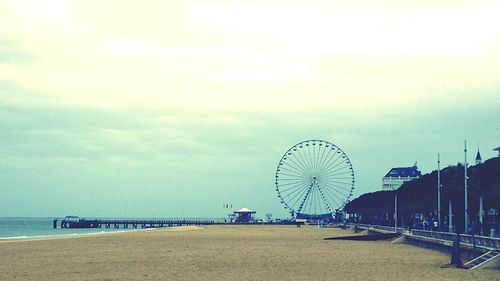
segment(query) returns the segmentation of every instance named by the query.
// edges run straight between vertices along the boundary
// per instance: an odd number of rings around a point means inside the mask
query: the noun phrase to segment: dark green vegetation
[[[419,178],[406,183],[397,190],[398,202],[398,225],[415,227],[423,220],[437,220],[437,171],[432,172]],[[500,158],[493,158],[479,165],[468,167],[468,205],[470,221],[474,221],[477,227],[479,219],[479,199],[482,195],[485,212],[485,225],[494,223],[499,218],[487,214],[490,209],[500,209]],[[447,225],[448,217],[448,206],[450,201],[453,209],[453,224],[459,229],[463,229],[464,219],[464,168],[462,164],[441,169],[441,217],[443,225]],[[357,214],[363,223],[372,223],[390,225],[394,224],[393,216],[394,208],[394,191],[379,191],[365,194],[346,204],[346,211],[351,214]]]

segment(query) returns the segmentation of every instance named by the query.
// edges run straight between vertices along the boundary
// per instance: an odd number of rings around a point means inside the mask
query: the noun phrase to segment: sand
[[[89,236],[70,239],[55,239],[31,241],[0,242],[0,280],[275,280],[471,280],[500,280],[500,270],[493,269],[465,270],[441,267],[449,262],[450,257],[446,254],[405,244],[382,241],[368,242],[362,241],[322,240],[326,237],[341,236],[351,233],[340,229],[319,229],[313,226],[297,228],[293,226],[249,226],[243,225],[169,228],[150,231]]]

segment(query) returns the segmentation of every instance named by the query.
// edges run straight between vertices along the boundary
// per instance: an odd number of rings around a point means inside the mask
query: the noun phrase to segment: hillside
[[[398,198],[398,224],[413,225],[422,219],[437,219],[437,171],[433,172],[406,183],[397,190]],[[500,158],[492,158],[481,164],[468,167],[468,200],[470,221],[478,222],[479,197],[483,195],[484,210],[500,209]],[[454,218],[453,224],[461,229],[463,227],[464,215],[464,168],[462,163],[455,166],[450,166],[441,170],[441,216],[443,224],[448,221],[448,206],[451,201]],[[394,191],[379,191],[371,193],[364,194],[348,203],[346,209],[347,213],[361,215],[361,220],[368,223],[393,224],[394,200]],[[486,223],[492,224],[500,219],[485,215]]]

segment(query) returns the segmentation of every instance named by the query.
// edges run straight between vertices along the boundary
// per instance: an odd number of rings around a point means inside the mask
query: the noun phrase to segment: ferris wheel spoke
[[[317,147],[316,152],[316,154],[314,156],[315,164],[314,162],[314,167],[317,169],[319,169],[319,159],[321,155],[321,151],[323,147],[323,144],[320,142],[318,142],[315,146]]]
[[[352,183],[353,178],[351,177],[332,177],[328,179],[335,180],[343,180],[350,181]]]
[[[298,193],[299,193],[304,190],[304,186],[303,185],[300,185],[296,186],[283,192],[280,192],[281,196],[281,197],[286,198],[292,196],[292,197]]]
[[[328,171],[330,173],[337,170],[340,165],[344,165],[347,164],[346,168],[347,167],[350,167],[349,163],[345,163],[344,161],[340,161],[336,163],[333,164],[335,165],[331,165],[327,168],[325,168],[325,171]]]
[[[314,143],[313,145],[314,163],[314,167],[317,171],[318,168],[318,164],[319,158],[321,148],[321,144],[319,141],[318,143]]]
[[[319,184],[317,184],[318,191],[319,191],[322,198],[326,207],[327,207],[327,210],[330,214],[332,211],[330,205],[328,202],[328,201],[325,196]]]
[[[347,192],[350,192],[352,189],[352,187],[350,186],[332,185],[331,183],[326,183],[328,184],[324,184],[325,188],[327,187],[332,188],[337,188]]]
[[[304,181],[304,179],[302,178],[284,178],[278,177],[277,180],[282,181],[288,182],[299,181]],[[280,185],[282,185],[281,183]]]
[[[332,156],[329,160],[331,160],[327,163],[328,165],[324,167],[325,169],[329,167],[331,165],[337,162],[343,155],[342,151],[337,148],[332,148],[333,155]]]
[[[317,213],[322,214],[328,213],[328,206],[323,199],[323,197],[321,192],[322,191],[318,189],[320,188],[316,188],[317,192],[316,193],[317,203],[318,209]]]
[[[346,201],[344,199],[334,192],[330,191],[329,192],[327,191],[330,195],[331,200],[335,202],[336,206],[335,209],[340,209],[345,205]]]
[[[305,154],[304,156],[302,152],[301,151],[303,150],[297,150],[297,153],[301,159],[302,163],[304,163],[304,165],[306,168],[308,173],[310,173],[312,169],[311,168],[307,160],[305,160]],[[304,146],[298,146],[302,148]]]
[[[317,146],[315,142],[314,142],[309,146],[312,146],[311,158],[312,164],[313,169],[317,170],[316,163],[316,146]]]
[[[314,155],[315,145],[309,144],[308,149],[308,155],[311,167],[313,171],[316,169],[314,165]],[[312,150],[311,148],[312,146]]]
[[[339,209],[342,204],[343,204],[343,200],[331,192],[330,190],[326,189],[324,191],[326,196],[330,199],[331,202],[335,204],[336,208],[334,209]]]
[[[332,185],[327,183],[328,184],[323,184],[323,189],[326,191],[331,192],[329,193],[337,195],[337,197],[335,198],[341,199],[346,194],[342,194],[344,193],[340,191],[338,187]],[[342,197],[341,197],[338,195],[342,195]],[[349,190],[345,190],[343,191],[347,191]]]
[[[325,152],[326,150],[327,152],[327,148],[326,145],[322,145],[322,149],[323,148],[321,152],[321,156],[319,157],[318,158],[318,169],[322,170],[321,169],[321,168]]]
[[[316,168],[319,169],[319,167],[320,161],[325,150],[324,144],[320,142],[317,145],[318,148],[316,158]]]
[[[303,190],[303,192],[297,194],[301,196],[293,196],[295,197],[290,200],[291,203],[293,201],[294,203],[292,205],[294,209],[297,204],[301,205],[300,204],[300,203],[303,197],[306,196],[307,190],[308,190],[307,188]],[[295,211],[298,213],[300,213],[300,210]]]
[[[318,145],[314,142],[309,146],[312,146],[311,159],[312,166],[314,170],[317,170],[317,149],[316,149]]]
[[[349,170],[347,170],[343,169],[341,170],[340,170],[336,173],[334,174],[337,175],[352,174],[353,174],[352,170],[347,169]],[[349,167],[348,165],[347,168]],[[346,171],[341,171],[344,170]]]
[[[324,185],[325,189],[331,190],[336,193],[341,194],[342,196],[346,196],[348,195],[344,192],[350,193],[351,191],[351,189],[336,185],[329,183],[327,183]]]
[[[290,195],[295,193],[304,189],[305,185],[304,183],[301,183],[294,186],[284,190],[285,191],[279,193],[282,194],[282,197],[286,197],[290,196]],[[288,195],[285,195],[286,194]]]
[[[340,166],[345,165],[345,167],[349,167],[351,166],[350,161],[348,161],[344,159],[341,161],[340,161],[334,165],[328,168],[330,169],[327,170],[331,170],[335,169]]]
[[[296,153],[292,153],[293,158],[291,157],[289,157],[290,161],[296,165],[297,165],[298,169],[300,169],[304,174],[308,174],[309,172],[308,167],[304,165],[302,160],[298,158],[301,156],[296,156],[300,153],[296,152]]]
[[[313,192],[310,192],[304,204],[303,210],[305,211],[303,213],[309,214],[313,214],[312,209],[311,211],[313,203],[312,205],[311,201],[313,200]]]
[[[311,213],[316,214],[318,214],[318,210],[317,209],[319,206],[316,204],[317,200],[316,195],[317,195],[315,191],[316,188],[314,188],[314,190],[311,202],[311,208],[313,209]]]
[[[352,191],[352,188],[348,188],[343,186],[341,186],[331,183],[326,183],[325,186],[332,189],[340,192],[339,189],[343,191],[350,192]],[[343,195],[345,195],[344,193]]]
[[[319,195],[317,191],[317,188],[315,188],[314,197],[316,199],[314,205],[314,214],[321,214],[322,212],[321,210],[323,205],[319,199]]]
[[[294,163],[297,163],[307,174],[309,171],[309,167],[307,166],[305,161],[300,152],[300,146],[296,145],[298,146],[293,147],[292,151],[290,156],[293,156],[295,160]]]
[[[280,187],[293,185],[302,183],[305,180],[299,179],[292,179],[294,180],[290,180],[285,183],[279,184]]]
[[[341,159],[342,159],[342,154],[336,153],[340,155],[336,155],[336,157],[333,161],[329,161],[329,163],[322,169],[325,171],[329,170],[332,165],[336,165],[337,162]],[[339,151],[338,151],[336,152],[341,152]]]
[[[317,194],[313,191],[315,190],[313,190],[310,202],[309,212],[307,213],[312,214],[317,214],[315,202],[315,194]]]
[[[299,170],[297,170],[292,166],[288,166],[293,168],[291,169],[290,169],[287,167],[285,167],[283,166],[278,169],[283,170],[284,170],[291,173],[295,175],[307,176],[308,175],[303,172]]]
[[[310,146],[307,142],[306,144],[307,150],[306,155],[309,167],[310,167],[311,171],[315,170],[314,169],[312,162],[310,147]]]
[[[286,168],[295,171],[295,173],[296,173],[307,176],[308,174],[309,176],[309,172],[303,168],[297,165],[293,162],[289,162],[291,163],[286,163],[288,164],[284,167]],[[288,158],[292,161],[293,161],[292,158]]]
[[[347,185],[347,186],[351,186],[353,184],[352,181],[339,181],[335,180],[338,178],[333,177],[329,178],[325,177],[324,179],[323,177],[323,180],[331,183]],[[348,178],[349,180],[353,178]]]
[[[330,148],[329,144],[328,147],[325,145],[325,150],[329,151],[328,152],[326,156],[321,162],[320,166],[319,167],[320,171],[321,169],[322,171],[327,164],[327,163],[331,161],[333,157],[330,157],[331,153],[333,152],[335,156],[334,148],[332,147]]]
[[[280,193],[282,196],[288,193],[293,192],[295,192],[291,190],[297,190],[302,188],[303,184],[304,183],[297,183],[293,185],[286,188],[282,190],[280,190]]]
[[[346,195],[342,193],[337,190],[325,189],[328,194],[330,194],[331,197],[336,199],[337,203],[341,206],[346,203],[347,200],[346,200],[342,198],[346,198],[347,195]]]
[[[326,190],[330,191],[330,194],[335,195],[335,198],[339,199],[344,205],[347,200],[342,200],[342,198],[348,198],[348,195],[336,188],[326,188]]]
[[[303,208],[306,201],[307,200],[313,185],[312,182],[311,184],[306,191],[298,210],[299,214],[302,210],[302,208]]]
[[[342,177],[346,176],[348,177],[353,173],[349,170],[349,166],[343,166],[345,167],[340,167],[334,170],[331,170],[327,172],[325,172],[325,177]]]
[[[341,167],[334,170],[331,170],[327,172],[325,172],[325,176],[329,177],[330,176],[335,176],[339,175],[352,174],[351,170],[347,169],[351,166],[343,166],[345,167]]]
[[[281,173],[281,171],[278,175],[282,177],[284,176],[289,177],[298,178],[302,178],[304,177],[299,175],[293,174]]]
[[[301,192],[299,192],[297,193],[291,197],[287,199],[285,199],[281,198],[281,199],[283,202],[283,204],[287,205],[291,210],[295,211],[296,209],[295,205],[298,200],[296,199],[301,197],[299,196],[303,193]],[[295,203],[290,203],[293,202]],[[287,202],[289,203],[286,203]]]
[[[290,202],[293,202],[290,207],[297,213],[300,213],[297,210],[297,206],[300,202],[300,198],[301,200],[302,196],[297,196],[292,199],[290,199]]]
[[[302,174],[308,174],[308,171],[301,165],[294,160],[295,156],[294,154],[294,157],[289,156],[288,160],[290,160],[290,163],[287,163],[286,167],[293,169]]]

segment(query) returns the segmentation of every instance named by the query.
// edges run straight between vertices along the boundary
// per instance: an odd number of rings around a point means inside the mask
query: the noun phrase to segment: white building
[[[402,186],[404,182],[410,181],[421,177],[421,173],[418,169],[416,165],[412,167],[401,167],[393,168],[383,177],[382,182],[382,190],[397,190],[401,186]]]

